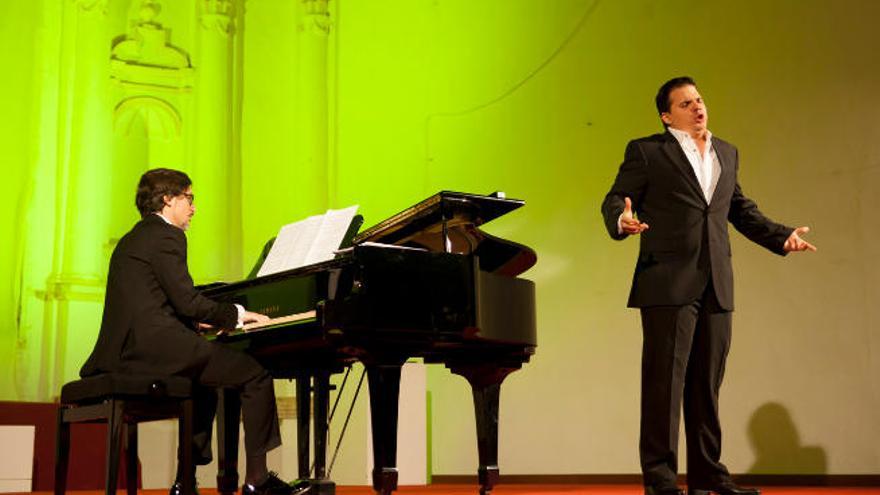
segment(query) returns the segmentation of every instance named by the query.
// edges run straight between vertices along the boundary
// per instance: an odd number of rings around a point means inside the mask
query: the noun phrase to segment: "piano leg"
[[[315,479],[325,479],[327,475],[326,470],[326,461],[329,403],[329,372],[320,371],[315,374],[314,381],[314,417],[313,421],[315,438],[314,437]]]
[[[481,495],[488,495],[497,483],[499,478],[497,446],[498,440],[498,418],[500,387],[500,383],[479,387],[472,387],[474,402],[478,441],[478,453],[479,463],[478,474]]]
[[[489,495],[499,479],[498,456],[498,419],[500,391],[501,384],[508,374],[518,369],[482,363],[481,364],[449,365],[451,371],[466,378],[471,385],[474,402],[478,444],[478,456],[479,462],[478,475],[481,495]]]
[[[298,467],[298,477],[302,480],[310,479],[310,449],[309,451],[311,408],[311,375],[297,375],[296,380],[297,423],[297,445]]]
[[[223,495],[233,495],[238,492],[239,476],[237,470],[241,405],[239,393],[234,389],[218,389],[217,416],[217,447],[218,461],[217,492]]]
[[[374,467],[372,473],[372,481],[374,490],[380,495],[389,495],[397,489],[398,473],[396,465],[398,407],[400,379],[403,360],[394,363],[370,364],[365,365],[369,383]]]

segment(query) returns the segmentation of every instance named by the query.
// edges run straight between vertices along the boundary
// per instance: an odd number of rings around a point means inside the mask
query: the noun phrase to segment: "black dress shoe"
[[[760,490],[756,488],[747,488],[738,486],[731,482],[726,482],[710,488],[688,488],[688,495],[708,495],[712,494],[721,495],[760,495]]]
[[[183,495],[183,491],[182,482],[176,480],[169,490],[169,495]],[[194,490],[194,495],[200,495],[196,487],[197,483],[193,482]]]
[[[264,482],[257,486],[246,483],[242,486],[241,495],[302,495],[309,491],[310,485],[307,483],[303,484],[299,483],[292,485],[281,480],[275,472],[270,472],[267,478]]]
[[[675,486],[665,487],[659,487],[655,486],[647,485],[644,491],[645,495],[684,495],[684,490],[679,488]]]

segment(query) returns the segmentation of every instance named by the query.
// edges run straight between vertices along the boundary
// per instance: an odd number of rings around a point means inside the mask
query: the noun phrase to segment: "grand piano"
[[[216,300],[234,302],[273,318],[266,325],[250,326],[214,338],[251,354],[276,378],[296,379],[298,476],[309,484],[311,494],[332,495],[336,486],[327,476],[326,464],[330,377],[360,360],[366,371],[370,399],[373,457],[372,486],[379,495],[390,495],[397,487],[396,451],[400,368],[408,358],[421,357],[427,363],[440,363],[467,379],[472,388],[478,440],[480,494],[488,495],[498,480],[497,450],[499,394],[503,379],[528,361],[536,348],[536,328],[534,282],[517,277],[537,262],[533,249],[484,233],[477,227],[524,205],[524,201],[505,198],[500,192],[489,196],[443,191],[356,235],[335,259],[301,268],[205,289],[204,294]],[[222,390],[218,403],[218,492],[230,495],[238,490],[237,453],[241,401],[234,390]],[[314,475],[310,468],[310,418],[313,422]]]

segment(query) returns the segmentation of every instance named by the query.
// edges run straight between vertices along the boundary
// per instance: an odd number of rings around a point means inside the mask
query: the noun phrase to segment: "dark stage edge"
[[[643,495],[643,486],[630,484],[610,484],[590,485],[568,484],[520,484],[516,485],[499,485],[492,493],[496,495]],[[865,487],[762,487],[762,495],[875,495],[880,493],[880,489]],[[477,495],[478,489],[475,485],[453,484],[434,484],[427,486],[402,486],[395,493],[399,495]],[[374,495],[372,489],[367,486],[338,486],[336,495]],[[166,495],[169,491],[158,489],[138,490],[139,495]],[[103,490],[91,490],[89,491],[67,491],[72,495],[103,495]],[[217,495],[216,489],[202,488],[198,490],[201,495]],[[41,495],[51,495],[51,492],[31,492]],[[124,489],[116,493],[125,494]]]
[[[736,482],[745,485],[765,486],[818,487],[880,487],[880,474],[838,475],[788,475],[766,474],[743,474],[732,476]],[[562,475],[501,475],[499,484],[518,485],[524,484],[537,485],[640,485],[642,481],[640,474],[564,474]],[[474,475],[433,475],[431,479],[433,484],[466,484],[477,485],[477,477]],[[679,482],[682,486],[686,484],[686,476],[679,476]]]

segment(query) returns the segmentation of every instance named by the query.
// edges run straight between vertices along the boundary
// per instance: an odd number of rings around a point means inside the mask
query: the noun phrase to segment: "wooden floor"
[[[640,485],[532,485],[519,484],[497,486],[492,495],[642,495],[643,491]],[[762,488],[762,495],[880,495],[880,487],[782,487],[774,486]],[[461,484],[435,485],[426,486],[404,486],[395,491],[396,495],[478,495],[478,490],[475,486]],[[336,491],[337,495],[373,495],[373,491],[367,486],[339,486]],[[138,495],[167,495],[167,490],[140,490]],[[68,491],[69,495],[102,495],[103,491]],[[217,495],[216,490],[207,488],[199,489],[200,495]],[[31,492],[40,495],[52,495],[51,492]],[[125,490],[119,490],[117,495],[125,495]]]

